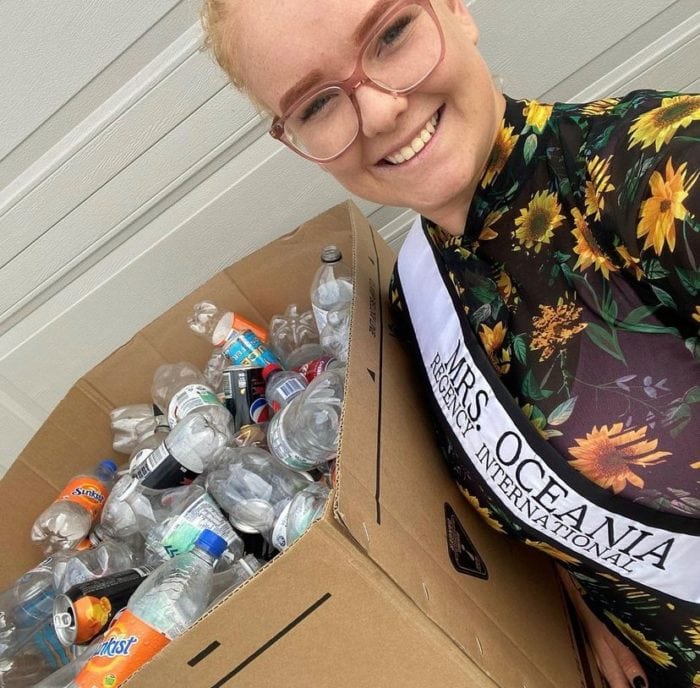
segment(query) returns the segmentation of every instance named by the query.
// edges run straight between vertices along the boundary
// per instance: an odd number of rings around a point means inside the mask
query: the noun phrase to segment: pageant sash
[[[497,503],[524,529],[526,537],[547,543],[578,561],[679,600],[700,603],[700,520],[660,512],[620,497],[595,485],[568,465],[561,455],[536,431],[502,383],[473,332],[441,260],[422,227],[420,216],[406,238],[398,259],[399,284],[409,316],[415,340],[443,427],[460,459],[476,472]]]

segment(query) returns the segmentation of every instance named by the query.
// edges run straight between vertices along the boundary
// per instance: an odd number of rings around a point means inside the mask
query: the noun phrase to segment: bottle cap
[[[117,465],[112,459],[108,459],[100,462],[99,466],[113,473],[116,473],[118,469]]]
[[[263,367],[262,373],[261,373],[264,380],[267,381],[268,377],[275,372],[282,370],[282,366],[278,363],[269,363]]]
[[[342,258],[342,254],[338,247],[334,245],[328,245],[322,250],[321,257],[321,261],[324,263],[331,263],[340,261]]]
[[[200,534],[194,544],[218,559],[227,548],[227,543],[225,539],[213,531],[205,528]]]

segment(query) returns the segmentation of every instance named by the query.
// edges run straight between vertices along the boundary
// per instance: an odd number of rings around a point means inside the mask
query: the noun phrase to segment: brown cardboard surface
[[[188,330],[185,320],[193,303],[205,298],[264,323],[292,301],[306,309],[310,282],[322,247],[335,242],[356,268],[353,324],[335,506],[304,537],[139,672],[129,685],[244,686],[455,686],[573,688],[583,685],[579,661],[554,573],[549,563],[497,536],[473,514],[446,471],[433,440],[424,405],[406,353],[389,334],[385,302],[393,255],[354,206],[344,203],[224,271],[177,304],[85,376],[66,397],[0,484],[0,504],[16,517],[0,526],[1,551],[18,551],[13,560],[0,562],[0,586],[41,558],[28,539],[29,525],[74,471],[110,453],[107,412],[112,406],[149,401],[152,375],[160,363],[187,360],[202,367],[212,349]],[[451,523],[457,521],[487,566],[486,578],[457,572],[450,559],[446,503],[454,510]],[[21,497],[22,487],[35,480],[39,486],[28,499]]]
[[[327,523],[320,523],[261,574],[253,579],[196,626],[196,633],[181,637],[162,653],[162,660],[145,666],[128,685],[143,688],[157,685],[229,687],[305,686],[324,687],[346,686],[354,688],[452,686],[496,688],[454,645],[387,581],[381,572]],[[262,618],[258,611],[264,608],[269,612]],[[226,628],[222,627],[221,618],[229,620]]]

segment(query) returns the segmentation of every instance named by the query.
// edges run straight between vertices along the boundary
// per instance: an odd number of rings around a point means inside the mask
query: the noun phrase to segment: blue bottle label
[[[234,365],[265,366],[272,363],[281,364],[278,359],[260,340],[252,331],[246,330],[241,333],[228,343],[224,347],[225,352]]]

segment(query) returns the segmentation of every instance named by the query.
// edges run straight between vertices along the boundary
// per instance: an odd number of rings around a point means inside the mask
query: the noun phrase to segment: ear
[[[444,0],[450,12],[455,16],[466,32],[470,40],[476,45],[479,39],[479,29],[471,13],[464,4],[464,0]]]

